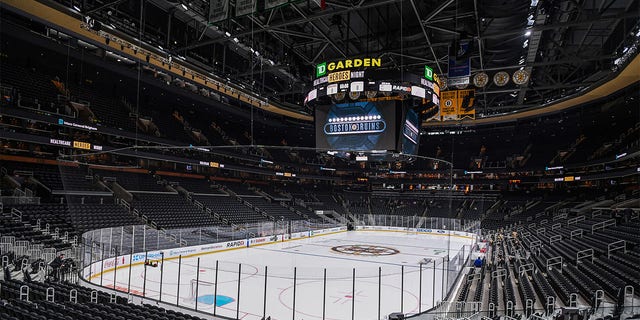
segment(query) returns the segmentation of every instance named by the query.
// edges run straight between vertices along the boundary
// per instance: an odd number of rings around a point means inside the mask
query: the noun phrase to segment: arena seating
[[[220,186],[208,180],[202,179],[180,177],[170,176],[163,177],[162,175],[162,179],[166,180],[170,186],[176,188],[180,187],[184,188],[187,192],[191,193],[200,194],[226,194],[216,186]]]
[[[464,285],[455,297],[458,302],[481,302],[486,310],[491,302],[496,306],[496,314],[506,314],[508,305],[525,315],[544,310],[547,299],[554,296],[557,306],[579,305],[595,307],[601,304],[618,308],[624,299],[623,295],[626,285],[640,289],[640,273],[635,268],[640,262],[640,238],[636,231],[640,226],[638,219],[622,213],[622,209],[640,204],[631,197],[609,196],[596,193],[582,195],[580,200],[554,195],[539,197],[512,195],[490,204],[467,200],[453,200],[451,215],[446,200],[391,200],[387,198],[373,197],[368,193],[346,193],[342,196],[323,191],[297,193],[314,200],[309,206],[323,210],[344,210],[341,202],[347,202],[350,210],[356,207],[366,208],[370,201],[372,208],[395,215],[420,216],[426,210],[427,216],[485,217],[485,227],[489,230],[505,229],[492,235],[493,242],[486,254],[487,265],[476,271],[478,280]],[[194,194],[192,198],[213,211],[211,216],[178,193],[135,193],[132,207],[151,221],[163,228],[213,226],[226,222],[236,224],[284,219],[289,221],[303,218],[278,202],[257,195],[248,185],[231,185],[252,195],[239,196]],[[48,237],[41,232],[34,232],[12,219],[6,211],[15,208],[21,211],[25,220],[34,222],[38,219],[73,235],[89,230],[105,227],[142,223],[121,206],[114,203],[112,196],[69,195],[60,203],[6,205],[0,234],[18,236],[62,250],[68,247],[68,243]],[[194,185],[208,191],[209,183],[203,180],[177,179],[186,186],[195,181]],[[562,273],[559,266],[548,267],[546,263],[557,257],[563,257]],[[620,240],[626,241],[623,247],[611,252],[611,245]],[[503,269],[505,274],[504,278],[492,278],[491,273]],[[151,175],[139,174],[153,183],[157,180]],[[475,207],[483,208],[481,215],[470,211]],[[600,289],[605,296],[596,298]],[[489,290],[478,290],[478,286],[485,286]],[[578,255],[588,251],[586,258]],[[578,300],[572,299],[572,294],[577,294]],[[222,220],[214,219],[216,213]],[[168,182],[173,177],[164,177]]]
[[[63,204],[54,204],[48,203],[46,204],[34,205],[30,204],[24,205],[18,204],[9,206],[5,206],[4,210],[8,215],[11,209],[15,209],[19,211],[21,216],[22,222],[28,223],[32,226],[39,226],[42,231],[36,233],[49,233],[54,234],[57,229],[57,234],[61,237],[67,232],[69,239],[79,234],[73,227],[67,207]],[[41,237],[33,236],[33,239],[39,242],[45,243],[46,245],[59,248],[68,246],[57,239],[53,239],[53,235],[43,235]],[[48,238],[52,240],[44,240]]]
[[[453,161],[456,168],[486,167],[491,168],[541,168],[553,162],[564,163],[581,163],[624,152],[638,147],[636,135],[638,128],[637,111],[611,107],[606,110],[607,116],[601,118],[599,112],[573,112],[560,115],[550,115],[513,124],[474,128],[464,128],[459,135],[431,135],[421,142],[421,150],[425,150],[425,155]],[[181,102],[164,100],[165,90],[160,87],[152,86],[146,89],[153,92],[141,102],[139,108],[133,109],[129,101],[135,101],[135,90],[131,89],[132,80],[113,73],[105,66],[86,65],[87,70],[101,75],[90,81],[62,83],[68,92],[60,91],[51,81],[67,72],[59,66],[26,62],[17,56],[2,62],[3,78],[1,84],[16,88],[22,97],[21,105],[32,107],[39,105],[43,108],[63,112],[68,101],[83,102],[96,114],[95,124],[119,131],[135,132],[145,139],[152,141],[158,138],[151,133],[137,132],[135,123],[131,117],[137,115],[152,119],[160,129],[160,134],[175,145],[198,143],[184,128],[188,124],[198,131],[202,131],[211,145],[251,144],[249,128],[238,119],[229,120],[227,116],[219,110],[210,110],[196,107],[193,97]],[[255,124],[255,143],[267,145],[312,145],[311,134],[297,134],[297,130],[289,130],[280,122],[276,125],[269,125],[260,121]],[[284,151],[274,149],[261,152],[269,158],[283,162],[314,163],[321,156],[309,151]],[[616,105],[632,104],[623,97],[611,102]],[[250,152],[245,149],[231,151],[237,154]],[[113,143],[118,138],[110,137],[105,143]],[[548,139],[531,140],[542,135]],[[602,120],[615,117],[615,122]],[[237,101],[229,100],[228,104],[237,104]],[[580,126],[566,125],[579,122]],[[303,130],[311,130],[310,125]]]
[[[267,184],[269,185],[260,185],[256,187],[258,193],[263,195],[269,198],[270,199],[281,201],[291,201],[292,197],[284,192],[283,193],[282,189],[275,185]]]
[[[425,211],[425,201],[415,199],[417,200],[403,200],[396,202],[394,210],[394,214],[404,216],[422,216]]]
[[[237,195],[241,196],[246,195],[255,196],[258,195],[254,192],[255,188],[245,183],[229,182],[224,182],[225,187],[230,190]]]
[[[34,230],[33,226],[25,223],[14,217],[5,211],[0,217],[0,236],[12,236],[18,241],[25,240],[32,244],[42,244],[46,247],[54,248],[57,250],[61,250],[68,249],[71,245],[59,238],[55,238],[53,232],[47,232],[46,227],[41,230]]]
[[[34,68],[26,68],[16,64],[4,62],[4,59],[0,67],[2,71],[2,84],[15,87],[19,92],[19,105],[34,109],[40,109],[52,112],[62,113],[63,110],[64,100],[59,101],[58,96],[60,93],[52,83],[53,78],[42,73],[42,71]]]
[[[190,142],[195,142],[189,136],[186,132],[184,124],[179,122],[177,118],[173,116],[173,112],[167,108],[158,109],[154,108],[146,108],[149,110],[149,114],[159,129],[163,137],[170,137],[176,140]]]
[[[482,310],[494,310],[487,318],[525,319],[545,309],[548,298],[556,298],[555,307],[590,307],[587,317],[603,305],[615,311],[603,319],[618,320],[627,287],[640,292],[640,228],[636,157],[623,158],[640,150],[637,92],[616,94],[587,105],[578,105],[560,112],[483,125],[461,121],[456,126],[425,125],[427,139],[421,139],[420,155],[451,161],[456,170],[456,186],[473,185],[478,188],[453,200],[428,194],[433,190],[386,189],[385,182],[397,185],[427,181],[442,192],[444,170],[423,159],[412,163],[396,163],[411,173],[404,178],[385,177],[388,168],[372,162],[358,166],[313,150],[313,124],[264,111],[279,101],[258,99],[260,107],[254,107],[236,97],[237,92],[217,93],[215,99],[197,93],[204,87],[188,88],[178,74],[164,78],[153,65],[124,63],[111,57],[118,48],[100,43],[85,47],[75,34],[65,35],[50,24],[3,9],[0,72],[1,101],[0,132],[18,135],[0,139],[0,154],[12,161],[3,161],[0,185],[0,236],[61,252],[75,246],[82,233],[103,228],[147,224],[151,230],[179,228],[187,233],[200,228],[223,225],[242,230],[245,224],[279,221],[326,219],[315,215],[313,210],[334,211],[339,222],[353,221],[352,215],[378,214],[411,217],[434,217],[482,220],[483,233],[490,242],[483,267],[461,274],[476,279],[464,282],[452,302],[482,304]],[[0,319],[196,319],[190,316],[152,306],[127,304],[124,298],[110,303],[106,292],[100,292],[97,303],[90,302],[88,288],[66,283],[7,281],[0,281]],[[260,68],[260,76],[291,71],[297,79],[296,57],[267,57],[267,48],[253,47],[258,64],[268,60],[285,68]],[[635,36],[633,45],[621,44],[619,52],[637,49],[636,17],[626,17],[611,34]],[[152,147],[100,153],[55,143],[49,139],[90,142],[107,148]],[[284,81],[275,81],[284,87],[276,89],[268,78],[254,94],[274,92],[274,96],[300,95]],[[120,35],[136,28],[124,7],[112,17]],[[470,197],[481,189],[506,191],[494,202]],[[343,186],[363,174],[377,175],[365,189]],[[553,183],[575,173],[592,175],[589,183]],[[245,80],[259,75],[233,68],[216,75],[236,83],[233,74],[245,74]],[[199,58],[217,60],[221,51],[200,58],[194,50],[184,54],[192,66],[200,65]],[[549,1],[540,1],[540,12],[548,13],[549,22],[556,19]],[[9,32],[15,28],[36,36],[24,41]],[[83,129],[55,121],[60,118],[98,128]],[[464,169],[485,169],[486,178],[468,176]],[[608,178],[617,169],[632,170],[624,179]],[[19,287],[30,286],[29,301],[19,300]],[[294,172],[306,178],[274,177],[273,172]],[[56,288],[55,302],[45,301],[45,288]],[[76,114],[72,105],[81,103],[92,117]],[[146,51],[177,37],[173,34],[152,45],[142,45]],[[294,146],[305,150],[269,149],[257,145]],[[55,0],[58,6],[81,7],[77,1]],[[141,41],[157,36],[148,23]],[[572,1],[567,5],[587,10],[589,2]],[[78,303],[67,302],[71,289],[78,290]],[[126,16],[130,29],[121,28],[116,20]],[[410,172],[429,168],[426,179]],[[192,15],[197,4],[185,2],[183,6]],[[625,59],[602,54],[615,65]],[[524,1],[523,6],[532,10],[539,1]],[[211,161],[223,161],[228,167],[208,166]],[[198,145],[215,147],[210,152],[192,148]],[[335,172],[321,171],[318,166],[338,168]],[[143,128],[147,120],[154,124],[154,131]],[[554,63],[546,47],[545,63]],[[562,171],[547,170],[546,166],[563,166]],[[562,5],[561,19],[571,11]],[[284,113],[309,112],[302,107]],[[15,159],[17,155],[29,158],[27,163]],[[178,40],[170,49],[186,46]],[[105,164],[102,170],[85,164]],[[599,79],[603,74],[595,73],[588,80]],[[202,132],[205,138],[197,139],[193,132]],[[500,105],[500,109],[510,113],[510,106]],[[2,254],[18,261],[13,252]],[[106,170],[120,165],[132,168]],[[307,14],[321,14],[308,7]],[[68,160],[51,166],[63,156]],[[511,183],[511,176],[525,183]],[[239,35],[235,42],[248,42]],[[623,90],[637,91],[637,85]],[[175,171],[162,176],[161,170]],[[598,24],[593,30],[606,30]]]
[[[5,210],[16,209],[22,213],[22,217],[35,226],[40,219],[41,228],[44,228],[47,223],[52,231],[57,227],[61,233],[68,232],[72,235],[91,230],[109,227],[128,225],[140,224],[141,220],[137,219],[122,206],[114,203],[112,198],[108,196],[106,203],[103,197],[91,196],[76,197],[67,203],[47,203],[39,204],[7,205]],[[83,201],[84,203],[77,203]]]
[[[343,194],[345,198],[348,210],[353,214],[360,215],[366,214],[370,214],[369,203],[369,198],[368,193],[356,193],[346,192]]]
[[[96,203],[91,203],[79,204],[69,203],[68,208],[72,223],[76,230],[80,232],[84,232],[97,229],[120,226],[137,225],[142,224],[142,221],[127,211],[123,206],[113,203],[106,203],[102,204]]]
[[[490,303],[495,304],[498,315],[505,311],[508,300],[526,316],[545,310],[548,297],[556,298],[555,307],[572,305],[593,307],[606,306],[615,314],[625,301],[625,287],[630,286],[637,290],[640,285],[640,272],[634,269],[640,262],[640,248],[636,228],[640,226],[639,216],[628,209],[624,212],[614,210],[618,203],[634,203],[623,200],[612,201],[597,197],[596,201],[561,201],[556,197],[550,197],[527,207],[521,202],[513,201],[507,212],[512,209],[519,213],[511,216],[514,220],[502,220],[500,226],[488,222],[489,227],[507,228],[491,235],[491,245],[486,254],[488,272],[504,269],[507,275],[504,281],[493,277],[490,282],[489,297],[482,306],[486,311]],[[515,284],[508,280],[513,271],[517,272]],[[478,300],[469,298],[465,300],[462,292],[458,299],[469,302]],[[532,302],[531,309],[525,311],[527,299]],[[611,209],[592,209],[604,204]],[[597,291],[601,291],[605,294],[599,297]],[[591,207],[587,212],[580,208]],[[572,299],[572,294],[576,294],[578,299]],[[561,257],[564,263],[557,263]]]
[[[640,291],[638,222],[617,217],[615,211],[639,204],[630,202],[624,204],[610,196],[580,190],[579,195],[545,196],[523,194],[505,195],[493,206],[493,201],[453,200],[449,209],[449,200],[376,195],[368,192],[346,192],[337,188],[291,184],[284,186],[224,181],[220,190],[204,179],[156,175],[152,170],[147,173],[90,169],[74,164],[57,166],[19,163],[2,163],[9,173],[20,172],[12,178],[22,187],[34,188],[42,200],[41,204],[4,204],[0,234],[61,250],[70,248],[70,242],[58,238],[66,232],[69,238],[99,228],[140,224],[145,221],[117,203],[116,197],[93,178],[95,173],[108,187],[115,183],[133,195],[132,209],[159,228],[191,228],[281,220],[321,219],[313,214],[313,210],[334,211],[348,218],[346,213],[481,219],[484,230],[503,235],[494,241],[488,254],[487,265],[473,273],[479,273],[478,280],[464,285],[456,298],[460,302],[482,302],[484,311],[493,302],[498,315],[507,313],[507,304],[526,315],[543,310],[547,297],[557,298],[556,306],[578,305],[595,307],[599,305],[619,306],[626,285]],[[636,118],[616,111],[606,115],[618,118],[614,129],[610,129],[610,123],[596,122],[599,112],[581,118],[575,113],[547,117],[502,127],[478,128],[474,131],[457,135],[436,135],[422,141],[425,155],[453,161],[456,168],[492,169],[501,168],[531,168],[596,161],[638,148],[637,134],[640,127]],[[97,117],[95,124],[130,132],[136,131],[126,103],[96,88],[67,84],[70,94],[67,98],[53,85],[54,74],[2,62],[3,83],[18,90],[21,106],[51,112],[62,112],[69,101],[85,101]],[[212,144],[222,145],[249,144],[252,140],[246,127],[211,117],[212,113],[194,108],[193,112],[173,113],[175,106],[163,101],[148,101],[140,107],[139,114],[153,119],[166,141],[181,145],[196,142],[186,126],[202,130]],[[257,156],[284,162],[326,163],[327,158],[312,152],[248,149],[228,151],[230,155]],[[280,135],[280,131],[261,124],[254,139],[266,144],[285,145],[288,141],[309,142],[292,132]],[[20,318],[23,311],[37,318],[48,314],[35,315],[42,310],[52,310],[50,318],[59,317],[56,307],[43,302],[43,308],[35,312],[9,296],[7,317]],[[74,132],[59,132],[53,127],[28,132],[38,135],[74,138]],[[131,143],[118,137],[99,137],[104,145],[127,146]],[[563,259],[562,273],[557,265],[548,269],[547,261],[558,257]],[[169,193],[174,190],[189,194],[202,205],[202,209],[181,194]],[[22,222],[10,214],[12,207],[22,212]],[[182,155],[177,150],[158,150],[153,152],[172,155]],[[505,269],[505,278],[492,278],[492,272]],[[610,253],[613,244],[625,240],[623,247]],[[563,125],[563,123],[581,123],[584,128]],[[156,139],[150,132],[140,134],[150,140]],[[3,189],[2,196],[13,192],[13,187]],[[532,270],[520,272],[520,267],[533,265]],[[527,301],[533,302],[533,310],[525,310]],[[600,289],[605,294],[601,300],[595,298]],[[32,229],[40,220],[41,231]],[[37,186],[41,183],[49,190],[44,192]],[[136,317],[118,313],[123,319]],[[89,135],[87,140],[98,139],[97,135]],[[287,200],[283,206],[279,202],[280,197]],[[578,294],[578,301],[572,300],[572,294]],[[29,74],[32,79],[24,79],[23,74]],[[90,196],[103,192],[110,195]],[[57,227],[58,235],[51,234]]]
[[[104,93],[100,88],[95,88],[91,86],[77,86],[72,83],[69,86],[71,95],[77,100],[87,102],[89,107],[96,117],[95,122],[103,125],[122,130],[135,131],[136,125],[134,121],[129,114],[136,110],[129,110],[122,101]]]
[[[340,214],[346,213],[345,208],[339,203],[337,198],[333,195],[329,194],[323,194],[319,193],[315,195],[318,201],[318,202],[308,204],[313,210],[317,210],[330,211],[332,210]]]
[[[371,212],[372,214],[383,215],[389,215],[393,214],[393,207],[389,204],[390,200],[389,199],[373,197],[371,199]]]
[[[265,221],[269,219],[245,205],[241,199],[228,196],[201,196],[194,196],[194,200],[201,202],[204,206],[210,209],[215,213],[219,214],[222,219],[226,219],[229,223],[238,224],[257,222]]]
[[[61,194],[67,191],[74,191],[74,193],[85,191],[101,191],[101,188],[93,181],[93,177],[89,175],[86,169],[71,165],[59,165],[61,166],[16,163],[12,162],[8,162],[3,166],[9,170],[9,174],[26,177],[32,177],[45,186],[54,193]]]
[[[300,220],[304,219],[304,217],[295,213],[295,212],[277,202],[270,202],[264,198],[258,197],[259,198],[251,197],[244,197],[243,200],[249,202],[253,207],[264,211],[270,216],[271,216],[277,220]]]
[[[307,207],[306,207],[295,201],[295,199],[292,201],[286,202],[287,205],[295,210],[300,212],[303,216],[305,215],[316,220],[321,218],[317,216],[311,208]]]
[[[95,170],[93,171],[97,174],[105,181],[112,179],[121,186],[129,191],[147,191],[166,192],[167,190],[164,184],[153,176],[149,174],[115,171]]]
[[[4,301],[0,306],[0,319],[49,319],[62,320],[86,318],[95,319],[115,319],[119,320],[132,319],[141,320],[145,319],[168,320],[195,320],[200,318],[183,313],[155,306],[143,304],[141,305],[128,303],[126,298],[116,297],[115,302],[111,302],[110,295],[102,291],[97,291],[97,301],[92,302],[91,297],[92,289],[66,282],[48,282],[42,283],[10,280],[0,282],[1,287],[0,296]],[[23,285],[29,288],[28,298],[19,296]],[[53,301],[47,300],[46,291],[51,287],[54,291]],[[75,289],[77,293],[77,301],[70,301],[70,292]]]
[[[463,201],[457,200],[450,200],[452,201],[444,200],[429,200],[427,203],[426,216],[435,217],[454,218],[456,217],[458,208],[461,206]]]
[[[181,195],[173,193],[139,193],[135,195],[132,205],[134,209],[138,211],[141,216],[145,216],[159,227],[168,229],[173,228],[188,227],[211,226],[219,224],[213,217],[189,202]]]

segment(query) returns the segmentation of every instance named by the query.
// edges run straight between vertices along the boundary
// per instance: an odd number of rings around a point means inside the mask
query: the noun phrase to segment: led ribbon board
[[[330,98],[334,98],[335,102],[341,103],[343,99],[343,93],[353,101],[366,98],[370,100],[377,96],[384,96],[388,99],[400,96],[403,100],[408,98],[418,100],[423,104],[439,104],[440,84],[440,79],[429,66],[425,66],[424,74],[418,75],[383,68],[381,58],[358,58],[327,62],[323,62],[315,66],[315,78],[313,82],[313,89],[306,95],[305,104],[327,104],[332,102]]]

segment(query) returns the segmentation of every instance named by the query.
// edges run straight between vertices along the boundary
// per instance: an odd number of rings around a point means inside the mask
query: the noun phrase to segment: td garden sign
[[[316,78],[325,76],[329,72],[337,71],[346,69],[368,67],[381,67],[381,58],[357,58],[355,59],[349,59],[332,62],[324,62],[316,65]],[[330,79],[332,77],[330,73],[329,75]]]
[[[437,76],[431,68],[426,67],[424,75],[411,73],[386,67],[383,63],[382,58],[367,57],[353,58],[322,62],[315,66],[315,79],[313,79],[312,89],[307,94],[304,103],[314,105],[323,104],[327,105],[351,101],[413,100],[413,104],[422,106],[439,104],[440,87]],[[345,132],[361,132],[380,130],[372,124],[360,125],[355,126],[351,123],[339,121],[328,125],[326,134],[346,134]]]

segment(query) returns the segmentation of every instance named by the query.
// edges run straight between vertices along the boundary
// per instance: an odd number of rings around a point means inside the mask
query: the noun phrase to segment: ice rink
[[[380,319],[393,312],[415,313],[427,310],[443,298],[443,292],[461,268],[458,253],[468,255],[472,239],[459,236],[433,235],[399,232],[361,230],[338,233],[225,251],[178,259],[167,259],[159,267],[146,267],[142,264],[121,267],[117,270],[115,285],[118,290],[127,291],[150,298],[190,308],[218,315],[243,319],[260,319],[265,315],[275,319],[352,319],[372,319]],[[92,279],[93,284],[102,282],[104,286],[114,286],[114,272],[110,271]],[[451,257],[458,256],[456,261],[447,261],[447,251]],[[425,258],[432,260],[421,266],[419,262]]]

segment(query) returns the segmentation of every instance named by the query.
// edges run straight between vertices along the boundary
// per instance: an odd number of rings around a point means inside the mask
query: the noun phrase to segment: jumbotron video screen
[[[396,106],[394,101],[385,101],[383,102],[357,102],[317,106],[315,111],[316,123],[316,148],[323,149],[341,151],[396,150]]]
[[[316,126],[316,147],[321,150],[334,151],[340,156],[349,152],[368,153],[401,153],[405,155],[413,155],[417,154],[419,142],[419,115],[415,110],[405,107],[403,103],[398,101],[365,101],[316,106],[315,114]],[[369,160],[379,159],[380,157],[370,157]]]

